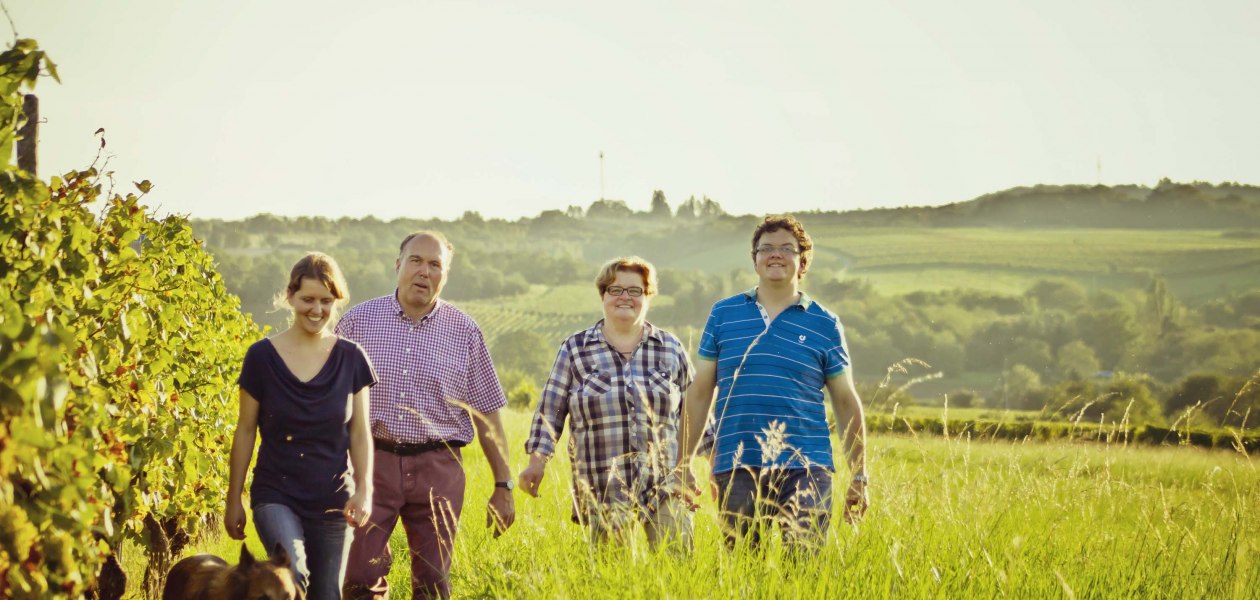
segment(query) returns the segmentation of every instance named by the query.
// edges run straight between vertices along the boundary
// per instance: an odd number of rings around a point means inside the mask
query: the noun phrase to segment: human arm
[[[238,540],[244,540],[247,519],[242,499],[244,481],[253,454],[256,437],[259,409],[259,402],[242,387],[239,393],[239,406],[238,419],[230,452],[230,461],[229,484],[223,522],[226,533],[232,538]]]
[[[532,496],[537,498],[547,462],[554,456],[557,442],[563,433],[568,413],[568,393],[572,380],[572,363],[567,343],[559,351],[545,385],[540,395],[539,405],[531,422],[530,435],[526,442],[525,449],[529,457],[529,465],[519,474],[519,482],[523,490]]]
[[[506,404],[506,399],[481,331],[473,324],[469,332],[468,347],[469,367],[467,371],[468,402],[464,407],[472,417],[476,430],[478,441],[489,464],[496,483],[510,481],[512,476],[508,461],[507,439],[502,423],[500,411]],[[512,491],[496,486],[491,495],[487,509],[487,527],[493,527],[495,538],[511,526],[515,517]]]
[[[488,462],[496,482],[511,480],[512,475],[508,462],[508,453],[505,434],[499,410],[480,417],[477,429],[478,440]],[[515,518],[514,501],[511,490],[495,486],[488,504],[487,515],[487,527],[493,527],[496,537],[511,527]]]
[[[702,358],[694,363],[694,377],[688,389],[680,418],[679,445],[679,458],[678,467],[681,479],[680,483],[687,492],[694,492],[696,486],[690,466],[692,458],[702,437],[707,419],[711,408],[716,387],[717,361]]]
[[[355,492],[347,502],[344,509],[344,514],[347,524],[354,527],[359,527],[367,523],[371,513],[373,489],[373,446],[369,422],[368,388],[364,387],[352,396],[352,413],[350,423],[350,458],[355,484]]]
[[[837,432],[840,437],[850,471],[853,476],[846,493],[844,519],[848,522],[852,522],[863,515],[869,506],[866,478],[866,432],[863,407],[849,370],[845,371],[828,379],[826,385],[831,398]]]

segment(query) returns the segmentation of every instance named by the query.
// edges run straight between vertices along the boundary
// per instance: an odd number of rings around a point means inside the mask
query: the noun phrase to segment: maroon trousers
[[[346,598],[389,598],[388,576],[393,558],[388,542],[400,517],[408,539],[411,556],[413,598],[449,598],[451,593],[449,576],[457,527],[464,497],[465,481],[460,448],[434,450],[410,456],[400,456],[378,448],[374,455],[374,487],[372,513],[368,523],[355,530],[346,572],[345,593]]]

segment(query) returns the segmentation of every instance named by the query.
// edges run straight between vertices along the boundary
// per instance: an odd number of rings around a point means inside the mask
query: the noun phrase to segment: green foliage
[[[528,329],[517,329],[500,334],[495,338],[491,348],[496,367],[520,371],[537,382],[546,378],[558,346],[536,331]]]
[[[1007,370],[1004,376],[1001,393],[1012,408],[1033,409],[1041,408],[1037,404],[1038,400],[1032,393],[1042,386],[1038,373],[1023,364],[1015,364]]]
[[[102,561],[126,540],[138,542],[150,551],[153,586],[174,551],[221,509],[226,473],[226,434],[234,414],[234,376],[246,345],[258,337],[258,329],[241,313],[184,218],[152,219],[136,195],[108,197],[98,217],[90,206],[102,199],[98,169],[70,172],[44,183],[8,164],[0,175],[4,204],[0,211],[0,498],[0,597],[79,597],[93,584]],[[32,82],[42,55],[23,40],[1,58],[6,103],[19,91],[13,81]]]
[[[535,378],[520,369],[508,368],[496,368],[498,375],[506,395],[508,406],[520,410],[531,410],[537,405],[540,394],[540,390]]]

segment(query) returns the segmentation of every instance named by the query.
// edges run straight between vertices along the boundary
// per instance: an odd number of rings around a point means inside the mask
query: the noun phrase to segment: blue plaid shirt
[[[571,427],[569,446],[573,471],[576,516],[588,514],[592,511],[620,506],[652,510],[670,493],[670,478],[678,456],[677,440],[681,402],[694,374],[683,344],[672,334],[647,323],[641,340],[628,361],[609,345],[602,334],[602,320],[589,329],[575,333],[563,342],[543,391],[525,447],[526,452],[551,456],[568,420]]]

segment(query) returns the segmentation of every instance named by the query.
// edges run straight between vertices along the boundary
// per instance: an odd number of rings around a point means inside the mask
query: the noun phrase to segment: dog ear
[[[281,567],[288,568],[291,564],[291,559],[283,545],[281,543],[277,543],[271,559],[272,564]]]
[[[247,545],[242,544],[241,554],[239,562],[239,566],[245,567],[252,566],[255,562],[253,555],[248,550]]]

